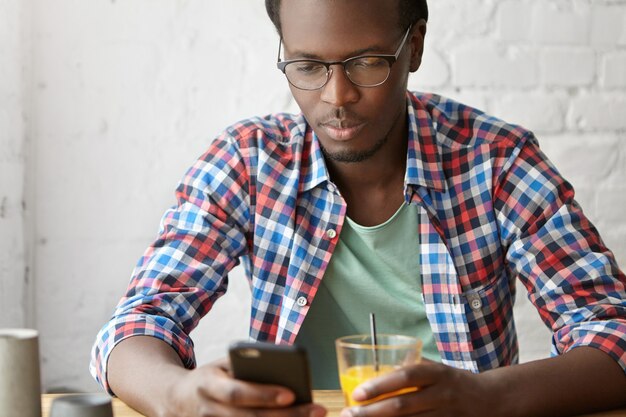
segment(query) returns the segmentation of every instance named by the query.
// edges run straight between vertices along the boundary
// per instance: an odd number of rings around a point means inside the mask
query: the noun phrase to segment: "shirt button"
[[[296,302],[298,306],[302,307],[306,306],[308,302],[306,298],[307,297],[301,296],[297,298]]]
[[[335,229],[330,229],[326,231],[326,234],[328,238],[333,239],[337,236],[337,233]]]
[[[479,297],[475,296],[477,297],[472,297],[472,299],[470,301],[470,306],[472,310],[476,311],[481,309],[482,307],[482,301]]]

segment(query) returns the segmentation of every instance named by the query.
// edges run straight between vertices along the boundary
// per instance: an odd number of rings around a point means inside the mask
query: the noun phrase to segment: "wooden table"
[[[323,404],[329,411],[328,417],[338,417],[341,410],[344,406],[344,398],[340,391],[314,391],[314,401]],[[115,398],[112,399],[114,414],[115,417],[143,417],[143,415],[132,409],[128,406],[124,404],[121,400]],[[57,397],[62,396],[58,394],[42,394],[42,405],[43,417],[48,417],[52,401]]]
[[[344,406],[344,399],[340,391],[314,391],[314,398],[315,402],[322,404],[329,410],[328,417],[338,417],[341,410]],[[124,404],[118,399],[113,399],[114,417],[142,417],[142,415]],[[618,410],[582,416],[583,417],[626,417],[626,409]],[[48,417],[49,410],[53,399],[60,395],[44,394],[42,398],[43,417]]]

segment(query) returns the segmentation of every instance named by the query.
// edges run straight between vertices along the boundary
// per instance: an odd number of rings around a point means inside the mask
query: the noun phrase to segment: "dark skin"
[[[342,416],[374,417],[397,416],[553,416],[566,416],[626,405],[626,375],[614,360],[599,349],[580,347],[554,358],[496,369],[477,374],[428,361],[402,369],[362,384],[354,393],[355,400],[361,401],[405,387],[420,387],[419,391],[388,399],[367,406],[343,409]],[[325,149],[326,161],[332,180],[339,188],[347,204],[349,216],[362,225],[380,224],[389,218],[402,203],[407,139],[405,94],[409,73],[417,70],[421,62],[426,28],[425,22],[419,22],[414,28],[387,81],[379,87],[363,88],[352,85],[339,66],[334,67],[330,82],[321,90],[305,92],[292,88],[292,93]],[[148,416],[170,417],[221,416],[301,416],[322,417],[326,411],[319,405],[292,407],[293,394],[283,387],[257,385],[233,380],[226,360],[187,371],[171,347],[157,339],[145,335],[125,339],[112,351],[108,364],[108,380],[112,389],[122,400]],[[385,0],[283,0],[281,14],[286,59],[312,55],[324,60],[338,60],[354,56],[365,49],[373,53],[393,53],[404,34],[398,24],[397,2]]]

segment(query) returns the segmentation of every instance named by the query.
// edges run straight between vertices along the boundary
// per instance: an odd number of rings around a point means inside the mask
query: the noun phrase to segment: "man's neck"
[[[381,149],[365,161],[348,163],[326,160],[331,179],[339,189],[348,206],[348,215],[358,223],[367,226],[371,226],[383,223],[393,214],[404,201],[403,194],[408,142],[406,129],[400,134],[396,134],[390,138]]]
[[[388,143],[374,155],[366,160],[358,162],[338,162],[330,160],[326,160],[331,179],[341,190],[346,189],[346,190],[357,189],[366,190],[372,188],[384,188],[389,184],[399,177],[404,177],[406,162],[406,146],[402,148],[387,146],[392,144]],[[394,149],[391,153],[386,151]]]

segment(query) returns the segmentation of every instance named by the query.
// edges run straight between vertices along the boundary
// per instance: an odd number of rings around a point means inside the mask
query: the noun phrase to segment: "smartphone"
[[[312,402],[311,381],[306,350],[301,347],[274,344],[262,342],[237,342],[229,346],[229,354],[233,375],[236,379],[265,384],[281,385],[288,388],[295,393],[295,404],[303,404]]]

